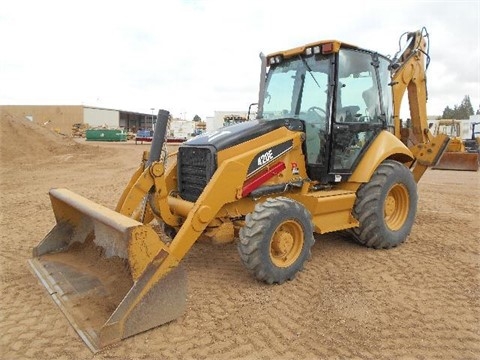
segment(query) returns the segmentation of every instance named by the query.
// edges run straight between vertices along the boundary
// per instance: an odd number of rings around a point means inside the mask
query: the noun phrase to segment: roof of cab
[[[338,52],[341,47],[345,47],[350,48],[359,49],[357,46],[336,40],[323,40],[311,43],[291,49],[275,52],[267,55],[267,59],[275,56],[280,55],[284,58],[290,58],[300,54],[303,54],[307,48],[310,48],[324,44],[333,43],[333,52]]]

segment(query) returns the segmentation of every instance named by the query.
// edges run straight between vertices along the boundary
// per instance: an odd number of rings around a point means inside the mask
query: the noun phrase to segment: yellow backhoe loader
[[[450,137],[450,141],[445,152],[437,164],[433,167],[434,169],[451,170],[478,171],[479,167],[479,155],[477,151],[467,151],[464,140],[462,139],[461,124],[460,120],[450,119],[444,119],[438,121],[436,124],[434,134],[445,134]],[[475,125],[474,123],[472,132],[474,133]]]
[[[160,109],[150,152],[144,154],[141,164],[122,194],[115,210],[108,209],[65,189],[51,189],[50,196],[57,224],[33,250],[30,266],[87,345],[94,351],[125,338],[178,318],[186,309],[186,283],[181,261],[201,235],[220,242],[233,241],[238,230],[237,248],[243,263],[256,279],[271,284],[292,280],[309,257],[314,240],[313,233],[323,234],[336,231],[348,233],[361,244],[375,248],[392,248],[405,241],[413,225],[417,207],[417,183],[428,167],[435,165],[448,144],[449,136],[433,134],[428,130],[426,108],[426,68],[428,64],[428,33],[423,30],[402,34],[404,45],[393,59],[346,43],[334,40],[320,41],[261,57],[261,74],[257,118],[197,136],[180,145],[177,153],[166,160],[163,148],[169,112]],[[411,128],[402,128],[399,115],[400,103],[406,91],[410,105]],[[159,234],[153,230],[159,222],[164,230]]]

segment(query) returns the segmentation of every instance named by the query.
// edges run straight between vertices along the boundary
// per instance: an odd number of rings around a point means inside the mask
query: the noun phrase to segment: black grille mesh
[[[178,184],[180,195],[184,200],[195,202],[201,194],[211,178],[216,168],[214,155],[211,149],[206,147],[180,147],[177,160],[178,172]]]

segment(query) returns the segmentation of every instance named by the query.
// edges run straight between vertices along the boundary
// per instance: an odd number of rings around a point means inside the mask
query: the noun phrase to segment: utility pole
[[[154,122],[154,112],[155,108],[151,108],[152,113],[151,126],[152,124],[151,129],[153,130],[155,129]]]

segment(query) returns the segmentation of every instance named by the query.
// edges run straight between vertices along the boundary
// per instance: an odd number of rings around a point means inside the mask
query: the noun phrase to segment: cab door
[[[329,182],[345,182],[352,173],[364,152],[381,130],[385,128],[385,114],[382,110],[377,68],[379,64],[375,54],[351,49],[343,49],[338,53],[335,89],[333,103],[329,167]]]

